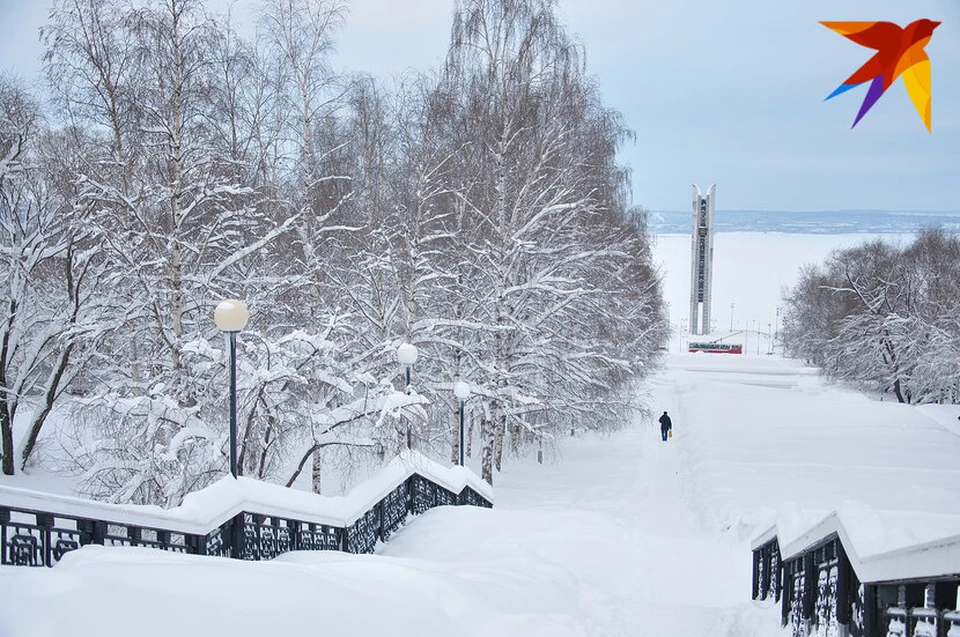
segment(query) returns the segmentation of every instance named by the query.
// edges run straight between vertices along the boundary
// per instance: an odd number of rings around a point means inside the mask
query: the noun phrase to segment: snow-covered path
[[[948,426],[960,411],[957,407],[913,407],[882,402],[824,383],[812,369],[772,356],[683,355],[671,356],[663,373],[653,380],[650,402],[654,421],[665,408],[673,417],[675,436],[662,443],[656,422],[646,422],[606,437],[590,437],[568,443],[562,462],[540,466],[531,463],[509,466],[498,482],[496,513],[453,534],[469,538],[483,523],[483,545],[450,547],[448,558],[467,561],[492,559],[500,553],[529,551],[544,562],[571,573],[583,595],[571,614],[582,618],[591,635],[736,635],[741,637],[780,635],[778,609],[750,602],[750,538],[775,512],[826,511],[852,500],[877,509],[960,514],[960,469],[954,461],[960,454],[960,436]],[[426,558],[442,544],[460,541],[447,535],[449,518],[432,533],[422,533],[434,520],[418,520],[403,537],[386,548],[384,553]],[[531,535],[530,519],[537,520],[536,533]],[[511,522],[513,516],[523,516],[524,522]]]
[[[578,604],[568,610],[591,635],[761,636],[779,634],[777,611],[750,603],[750,552],[746,541],[749,528],[719,527],[707,523],[702,501],[690,497],[684,486],[692,481],[684,458],[691,439],[698,435],[685,428],[685,412],[700,381],[681,369],[678,374],[669,370],[655,381],[652,402],[654,420],[665,409],[675,417],[675,437],[664,444],[657,424],[645,422],[608,436],[591,436],[568,443],[561,461],[540,466],[530,463],[508,466],[498,482],[496,511],[480,519],[463,514],[464,527],[449,534],[456,512],[437,513],[436,520],[427,515],[383,549],[383,554],[430,559],[438,554],[463,568],[497,559],[498,554],[535,555],[540,562],[567,572],[578,583]],[[483,537],[481,545],[464,545],[462,538]]]
[[[665,444],[654,421],[638,422],[615,434],[564,441],[561,459],[511,461],[497,478],[495,510],[443,506],[413,520],[373,557],[323,553],[289,554],[268,563],[243,563],[224,559],[171,555],[148,549],[85,548],[67,555],[55,569],[5,569],[0,572],[0,636],[51,637],[61,634],[129,634],[146,637],[228,634],[237,637],[322,631],[346,637],[386,634],[395,636],[652,637],[780,637],[778,608],[750,601],[750,537],[774,510],[832,509],[851,499],[875,508],[960,514],[958,407],[911,407],[881,402],[824,384],[812,371],[774,357],[674,355],[650,387],[653,420],[666,408],[674,419],[675,436]]]

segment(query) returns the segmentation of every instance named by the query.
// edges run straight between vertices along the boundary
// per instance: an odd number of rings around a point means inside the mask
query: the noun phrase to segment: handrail
[[[322,496],[244,478],[227,477],[202,490],[188,495],[181,506],[166,510],[155,506],[118,505],[9,487],[0,486],[0,565],[53,566],[68,552],[87,544],[145,546],[186,553],[224,556],[250,560],[269,559],[290,550],[341,550],[356,553],[372,553],[378,541],[386,541],[408,517],[442,505],[471,505],[492,508],[492,489],[469,470],[459,467],[444,467],[408,449],[390,463],[382,471],[344,496]]]

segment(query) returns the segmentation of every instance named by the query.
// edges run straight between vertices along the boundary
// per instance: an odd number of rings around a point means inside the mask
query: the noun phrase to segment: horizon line
[[[893,208],[889,209],[871,208],[829,209],[812,209],[796,210],[774,209],[734,208],[717,208],[715,212],[780,213],[796,214],[801,213],[900,213],[960,215],[960,209],[913,209]],[[691,214],[691,210],[675,209],[654,209],[642,208],[649,213],[672,213]]]

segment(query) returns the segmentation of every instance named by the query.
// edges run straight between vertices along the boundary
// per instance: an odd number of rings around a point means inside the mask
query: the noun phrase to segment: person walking
[[[672,422],[668,414],[665,410],[659,420],[661,427],[662,440],[667,442],[668,438],[668,433],[672,428]]]

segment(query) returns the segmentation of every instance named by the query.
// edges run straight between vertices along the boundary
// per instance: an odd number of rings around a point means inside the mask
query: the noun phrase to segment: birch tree
[[[587,361],[627,369],[626,358],[599,355],[593,342],[573,337],[581,318],[589,324],[602,292],[585,276],[599,263],[628,257],[620,248],[591,244],[588,229],[604,217],[622,215],[621,201],[612,195],[622,187],[624,173],[610,172],[617,145],[627,134],[619,122],[597,108],[596,86],[586,76],[579,50],[557,22],[552,1],[499,2],[479,0],[462,4],[455,14],[450,51],[444,71],[449,93],[463,95],[460,110],[474,136],[461,173],[480,175],[462,195],[473,226],[482,279],[475,285],[489,292],[483,303],[489,360],[483,368],[483,443],[482,476],[489,481],[500,466],[507,429],[518,439],[524,432],[537,436],[542,422],[550,420],[550,405],[561,406],[556,394],[586,396],[596,385]],[[597,143],[597,136],[613,141],[612,146]],[[655,284],[647,292],[658,294]]]
[[[29,151],[40,133],[40,114],[37,106],[24,89],[4,78],[0,78],[0,279],[2,287],[3,312],[0,327],[0,435],[2,439],[2,469],[4,474],[13,475],[16,465],[14,423],[21,408],[40,381],[52,344],[63,330],[59,317],[51,316],[40,280],[42,270],[53,265],[67,249],[56,216],[36,190],[36,156]]]
[[[231,74],[218,76],[217,31],[197,1],[171,0],[135,7],[96,0],[88,2],[66,0],[56,5],[47,31],[49,75],[62,87],[60,102],[64,111],[93,130],[108,131],[98,153],[76,176],[84,203],[93,211],[87,220],[114,266],[105,276],[116,319],[102,346],[115,355],[102,358],[100,410],[126,404],[119,420],[142,419],[149,429],[129,426],[129,449],[141,449],[145,469],[129,472],[131,479],[111,477],[104,482],[131,484],[118,490],[141,502],[177,496],[164,485],[162,464],[188,460],[158,450],[183,438],[200,408],[205,369],[191,368],[190,344],[211,332],[209,313],[215,299],[243,294],[234,281],[242,280],[243,262],[286,230],[250,207],[252,190],[240,181],[244,173],[218,151],[219,132],[210,123],[216,110],[215,95],[229,94]],[[96,446],[87,446],[93,454],[83,462],[100,480],[110,468]],[[219,464],[220,452],[201,452],[190,457]],[[224,440],[204,433],[202,443],[221,448]],[[179,473],[208,472],[199,465]]]

